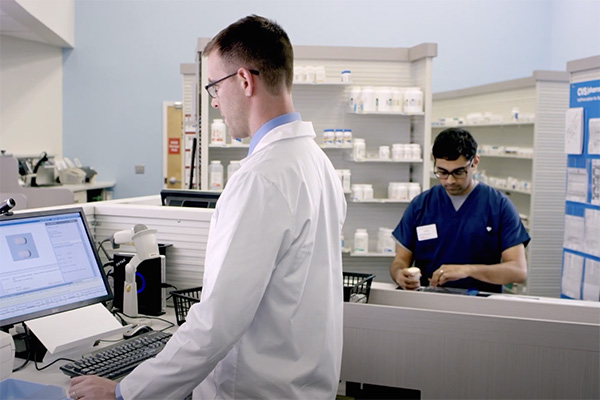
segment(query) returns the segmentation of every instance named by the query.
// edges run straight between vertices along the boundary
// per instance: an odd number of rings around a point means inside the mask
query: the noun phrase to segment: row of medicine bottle
[[[352,147],[352,130],[348,129],[323,129],[323,147]]]
[[[378,228],[377,253],[387,253],[391,254],[395,253],[395,241],[392,235],[393,229],[382,227]],[[369,252],[369,235],[367,230],[363,228],[358,228],[355,232],[354,237],[353,252],[357,254],[365,254]]]
[[[413,199],[421,193],[421,185],[416,182],[389,182],[388,187],[388,200],[398,200],[409,201]],[[352,201],[357,202],[373,200],[373,188],[371,184],[351,184],[351,195]]]
[[[294,66],[293,72],[294,70],[293,83],[324,83],[326,78],[326,71],[324,66]]]
[[[218,191],[223,190],[224,186],[224,169],[222,164],[220,160],[212,160],[209,165],[209,189]],[[231,179],[232,175],[240,168],[240,160],[233,160],[228,164],[227,171],[227,180]]]
[[[384,160],[390,159],[395,161],[408,160],[421,160],[421,146],[416,143],[412,143],[408,144],[392,144],[391,152],[389,146],[379,146],[378,158]],[[366,142],[364,138],[355,138],[353,141],[353,159],[357,161],[364,161],[367,159]]]
[[[410,201],[421,193],[421,185],[417,182],[389,182],[388,187],[388,198],[392,200],[406,200]]]
[[[349,111],[354,113],[377,112],[388,112],[419,113],[423,112],[423,91],[418,87],[379,87],[367,86],[361,87],[355,86],[350,90],[349,103]]]
[[[320,84],[325,83],[326,79],[326,71],[325,66],[294,66],[293,73],[293,83],[301,83]],[[344,83],[351,83],[351,71],[346,69],[340,72],[340,81]]]

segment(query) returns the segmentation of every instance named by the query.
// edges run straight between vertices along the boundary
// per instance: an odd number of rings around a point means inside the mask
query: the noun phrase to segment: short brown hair
[[[213,51],[218,51],[224,62],[233,65],[237,68],[243,67],[258,70],[261,78],[270,92],[275,93],[280,89],[280,85],[284,82],[289,91],[293,81],[293,49],[290,41],[285,31],[275,22],[256,15],[251,15],[237,21],[221,31],[207,44],[204,50],[204,55],[208,57]]]

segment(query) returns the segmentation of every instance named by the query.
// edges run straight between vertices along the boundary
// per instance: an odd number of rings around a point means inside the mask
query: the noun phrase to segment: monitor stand
[[[44,362],[49,362],[61,357],[76,358],[92,350],[93,345],[96,340],[115,334],[124,332],[127,328],[122,325],[102,304],[98,303],[87,306],[27,321],[25,323],[37,338],[47,351],[43,359]]]

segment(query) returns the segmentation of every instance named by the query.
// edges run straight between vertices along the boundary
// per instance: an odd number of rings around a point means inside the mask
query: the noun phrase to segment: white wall
[[[64,41],[65,47],[73,47],[75,42],[74,21],[74,0],[14,0],[37,21],[37,25],[44,25],[50,32],[49,34],[57,36]],[[44,30],[40,30],[31,25],[31,29],[43,34]]]
[[[62,48],[6,36],[0,36],[0,149],[16,155],[36,155],[44,151],[51,155],[62,156],[62,116],[63,112],[62,79]]]
[[[549,40],[552,45],[549,50],[551,62],[547,69],[560,70],[566,70],[566,62],[600,54],[600,0],[555,1],[552,8],[552,18],[550,19],[551,33]]]

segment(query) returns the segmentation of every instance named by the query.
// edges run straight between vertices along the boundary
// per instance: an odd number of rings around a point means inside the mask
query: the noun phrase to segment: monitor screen
[[[163,189],[161,192],[161,200],[163,206],[193,207],[200,208],[215,208],[218,199],[221,193],[217,191],[204,191],[189,189]]]
[[[5,327],[28,320],[105,301],[112,299],[112,295],[82,208],[66,209],[16,213],[9,216],[0,216],[0,326]]]

